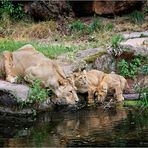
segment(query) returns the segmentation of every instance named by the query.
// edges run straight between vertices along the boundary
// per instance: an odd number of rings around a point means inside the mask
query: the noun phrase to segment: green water
[[[100,107],[96,108],[91,108],[83,109],[79,111],[67,112],[58,111],[50,113],[43,114],[39,116],[34,119],[26,117],[22,118],[14,118],[3,115],[0,115],[0,146],[3,147],[59,147],[64,146],[62,147],[71,146],[69,147],[78,146],[86,146],[90,147],[95,146],[111,146],[116,147],[135,146],[141,147],[143,146],[148,147],[148,111],[140,109],[123,108],[121,109],[114,108],[106,109]]]

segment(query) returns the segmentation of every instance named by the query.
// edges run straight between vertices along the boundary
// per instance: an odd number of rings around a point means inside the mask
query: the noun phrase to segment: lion
[[[120,102],[124,100],[123,94],[123,90],[129,89],[129,87],[126,79],[122,76],[118,75],[114,73],[109,73],[111,74],[105,74],[101,82],[98,86],[95,92],[95,94],[94,94],[98,101],[102,103],[104,101],[107,94],[107,92],[111,91],[115,91],[115,94],[114,94],[117,101]]]
[[[85,69],[83,72],[79,72],[75,73],[72,75],[74,84],[77,89],[77,92],[81,93],[85,93],[88,92],[88,103],[90,104],[94,103],[94,92],[96,89],[96,88],[102,80],[104,76],[105,73],[101,71],[95,70],[91,70],[86,72]]]
[[[46,57],[41,53],[35,50],[33,46],[29,44],[24,46],[16,51],[13,52],[5,51],[2,53],[2,57],[0,60],[0,72],[6,73],[5,74],[6,78],[5,78],[8,82],[12,83],[16,82],[18,77],[20,76],[24,78],[27,82],[33,83],[35,79],[37,79],[41,81],[43,87],[50,87],[56,96],[60,99],[66,99],[67,103],[70,104],[75,104],[79,100],[75,90],[75,88],[71,82],[67,79],[63,71],[59,65],[53,60],[50,59]]]

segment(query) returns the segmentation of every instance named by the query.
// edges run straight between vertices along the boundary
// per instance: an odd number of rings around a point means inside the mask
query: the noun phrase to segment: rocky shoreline
[[[12,84],[8,82],[1,80],[0,81],[0,113],[3,113],[15,116],[24,116],[31,115],[35,114],[35,110],[37,113],[39,112],[52,110],[57,102],[51,102],[51,98],[49,98],[45,101],[29,107],[22,108],[21,106],[28,98],[28,96],[31,90],[28,86],[21,84]],[[57,61],[61,66],[65,72],[66,76],[68,76],[74,72],[85,69],[87,70],[94,69],[100,70],[109,73],[113,71],[116,72],[117,58],[112,55],[112,54],[108,52],[108,50],[100,48],[95,48],[93,49],[87,49],[82,51],[78,51],[75,55],[75,60],[71,61],[69,58],[67,54],[62,55],[58,57],[57,56]],[[129,34],[123,34],[125,41],[120,43],[122,49],[129,48],[128,52],[129,54],[134,56],[138,55],[147,57],[148,55],[148,31],[144,31],[146,32],[137,33],[137,32]],[[124,94],[125,99],[130,100],[137,99],[135,100],[139,99],[139,94],[135,92],[132,90],[132,93],[128,94]],[[146,77],[148,76],[146,75],[141,78],[138,82],[143,82],[140,87],[147,86],[148,86],[148,83]],[[123,50],[119,57],[118,58],[122,58],[122,56],[126,51]],[[130,87],[132,88],[135,83],[136,82],[133,82]],[[61,101],[61,105],[66,105],[62,102]]]

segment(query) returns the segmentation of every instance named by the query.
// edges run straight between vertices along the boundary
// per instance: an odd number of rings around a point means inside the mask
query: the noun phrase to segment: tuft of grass
[[[130,14],[130,18],[133,23],[138,24],[136,23],[140,24],[144,23],[145,20],[144,15],[142,12],[136,10]]]

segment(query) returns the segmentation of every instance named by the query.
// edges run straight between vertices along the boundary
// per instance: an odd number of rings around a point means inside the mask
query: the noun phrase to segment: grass
[[[139,101],[135,100],[125,100],[124,102],[124,106],[136,106],[134,107],[139,106],[143,105],[142,104],[142,101],[138,100]]]
[[[14,51],[18,49],[24,45],[29,44],[33,45],[36,49],[46,55],[47,57],[52,58],[53,58],[63,53],[72,51],[76,48],[74,46],[72,47],[67,47],[61,44],[57,45],[52,45],[46,44],[48,45],[41,44],[37,42],[33,41],[19,41],[7,39],[0,39],[0,52],[4,51],[5,50]]]

